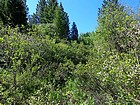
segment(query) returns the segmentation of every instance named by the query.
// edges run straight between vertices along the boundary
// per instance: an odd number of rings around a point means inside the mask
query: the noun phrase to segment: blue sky
[[[94,31],[97,26],[98,7],[99,9],[102,5],[102,1],[104,0],[58,0],[58,2],[62,2],[63,6],[65,10],[68,14],[69,15],[70,23],[75,22],[76,22],[78,30],[79,30],[79,33],[91,32]],[[35,12],[36,6],[38,2],[38,0],[27,0],[27,4],[29,9],[29,14],[33,14],[31,13]],[[140,0],[120,0],[122,4],[124,4],[130,6],[134,8],[138,8],[139,2]],[[71,24],[70,25],[71,27]]]

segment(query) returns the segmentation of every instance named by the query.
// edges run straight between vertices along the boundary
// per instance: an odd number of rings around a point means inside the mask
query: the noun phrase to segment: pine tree
[[[19,26],[23,25],[27,25],[27,11],[26,0],[9,0],[8,5],[9,5],[8,9],[9,7],[10,16],[10,20],[12,25],[14,26],[18,25]]]
[[[70,39],[73,40],[78,40],[78,30],[75,22],[73,22],[70,34]]]
[[[48,1],[44,0],[40,0],[37,5],[36,9],[36,13],[33,14],[30,18],[29,23],[32,24],[32,23],[35,24],[49,23],[53,23],[54,18],[55,14],[56,6],[57,8],[58,4],[57,0],[46,0]]]
[[[55,11],[58,6],[58,4],[57,0],[47,0],[47,6],[45,10],[46,12],[47,10],[46,21],[48,23],[53,23],[53,22],[55,15]]]
[[[26,0],[4,0],[0,2],[1,3],[0,8],[0,13],[1,13],[0,17],[4,24],[8,24],[12,26],[16,26],[16,25],[20,26],[23,25],[27,25],[27,12],[28,10],[26,4]],[[3,11],[2,9],[3,7]]]
[[[8,7],[8,0],[0,0],[0,20],[3,24],[7,25],[5,24],[8,24],[8,18],[9,20],[8,16],[9,18]]]
[[[34,15],[29,16],[29,20],[28,18],[29,22],[29,24],[30,26],[34,24],[39,24],[39,20],[37,15],[34,13],[32,14]]]
[[[64,7],[63,9],[62,3],[59,4],[61,5],[57,7],[55,12],[55,16],[53,21],[56,27],[56,31],[60,37],[61,38],[68,38],[69,32],[69,20],[68,16],[66,12],[64,12]]]
[[[45,18],[47,14],[46,12],[48,11],[45,11],[46,6],[47,4],[46,5],[46,0],[40,0],[37,5],[36,12],[36,14],[34,14],[34,18],[36,15],[36,20],[37,18],[36,22],[41,23],[45,23]]]
[[[29,17],[29,23],[30,25],[35,24],[39,24],[46,23],[46,19],[47,11],[44,11],[47,9],[45,9],[47,5],[46,0],[40,0],[40,2],[39,0],[36,8],[36,12],[34,13],[32,13],[34,14]]]

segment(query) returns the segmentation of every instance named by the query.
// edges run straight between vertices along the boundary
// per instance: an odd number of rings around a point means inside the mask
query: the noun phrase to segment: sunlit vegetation
[[[140,104],[140,41],[139,12],[134,12],[129,10],[118,2],[118,0],[104,0],[102,7],[99,9],[98,18],[98,26],[95,32],[89,32],[78,35],[78,30],[75,22],[74,21],[71,29],[69,29],[69,22],[68,15],[64,10],[62,3],[59,3],[55,0],[40,0],[37,6],[36,13],[29,17],[29,23],[26,19],[27,11],[26,1],[22,0],[15,0],[15,3],[10,0],[1,0],[0,3],[0,105],[136,105]],[[22,12],[18,11],[16,12],[23,13],[24,18],[20,22],[15,20],[14,14],[11,9],[10,16],[8,7],[11,7],[12,3],[20,4],[18,8],[24,8]]]

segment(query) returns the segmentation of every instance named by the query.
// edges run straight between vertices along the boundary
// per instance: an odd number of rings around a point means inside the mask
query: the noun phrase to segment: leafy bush
[[[95,32],[82,34],[77,41],[70,41],[66,39],[62,39],[56,34],[55,30],[55,26],[52,24],[47,24],[33,25],[27,29],[27,27],[20,27],[12,28],[9,26],[4,26],[0,23],[0,104],[13,105],[24,105],[28,104],[35,105],[33,104],[46,105],[113,105],[136,105],[140,103],[140,90],[139,86],[140,82],[140,49],[139,51],[140,45],[139,38],[140,30],[136,18],[127,16],[126,11],[119,11],[114,9],[115,20],[109,20],[110,14],[108,14],[108,11],[103,11],[106,12],[99,17],[101,23]],[[115,46],[117,41],[117,47],[123,47],[123,51],[118,51]],[[106,24],[103,24],[104,20],[101,17],[105,15],[106,17]],[[126,24],[132,22],[131,19],[134,20],[134,24]],[[116,28],[112,27],[113,23],[116,23]],[[126,16],[121,20],[122,15]],[[119,9],[123,9],[120,6]],[[107,10],[111,10],[108,7]],[[125,25],[128,28],[124,28]],[[118,38],[113,41],[114,38]],[[113,34],[112,32],[117,32]]]

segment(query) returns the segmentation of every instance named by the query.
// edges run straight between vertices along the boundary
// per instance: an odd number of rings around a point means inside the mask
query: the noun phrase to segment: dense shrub
[[[127,11],[123,11],[124,7],[118,4],[111,4],[111,2],[115,3],[116,0],[107,0],[106,5],[100,12],[99,21],[99,26],[96,30],[96,32],[81,34],[78,40],[75,41],[69,40],[65,38],[61,39],[56,32],[56,28],[53,23],[47,24],[33,25],[25,28],[24,26],[20,27],[12,28],[9,26],[4,26],[0,22],[0,104],[9,105],[39,105],[107,105],[135,105],[140,104],[140,49],[140,31],[139,27],[138,18],[136,18],[134,14],[127,15]],[[114,12],[111,14],[108,13],[111,7],[113,8]],[[109,18],[114,15],[114,20]]]

